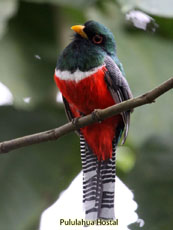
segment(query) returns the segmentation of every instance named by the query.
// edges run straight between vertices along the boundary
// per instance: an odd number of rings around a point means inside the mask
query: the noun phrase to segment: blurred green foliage
[[[134,28],[126,22],[121,10],[125,11],[134,7],[147,11],[148,7],[143,8],[140,4],[134,6],[134,1],[118,1],[119,5],[113,0],[106,1],[100,0],[72,0],[28,0],[18,1],[10,0],[6,1],[0,0],[0,81],[8,87],[14,96],[14,106],[0,106],[0,141],[9,139],[57,127],[66,122],[66,118],[62,105],[56,102],[57,89],[53,80],[53,75],[57,57],[62,49],[70,42],[72,33],[69,29],[71,25],[83,23],[87,20],[92,19],[99,21],[109,27],[113,32],[116,38],[118,55],[125,68],[126,75],[134,96],[141,94],[172,76],[173,44],[173,21],[172,17],[173,8],[172,3],[167,0],[163,8],[158,0],[157,14],[149,8],[148,12],[154,14],[159,27],[155,33],[150,33],[146,31],[140,31]],[[136,109],[132,115],[130,131],[126,146],[118,149],[118,173],[134,192],[135,198],[139,204],[138,213],[145,222],[143,229],[149,230],[161,229],[172,230],[173,201],[172,197],[173,153],[173,145],[171,137],[173,136],[173,113],[172,92],[170,91],[157,100],[155,104],[144,106]],[[25,148],[0,156],[0,230],[35,230],[39,224],[39,218],[42,211],[56,200],[60,192],[65,189],[72,179],[81,169],[78,137],[74,134],[70,134],[55,142],[45,143]],[[30,103],[25,103],[23,99],[27,97],[31,97]],[[139,226],[132,225],[130,229],[138,229]],[[145,6],[150,2],[145,0]]]
[[[161,135],[157,135],[159,136],[154,136],[147,139],[145,141],[138,150],[140,154],[137,159],[136,165],[126,179],[126,183],[135,191],[135,197],[139,204],[138,211],[139,216],[145,220],[145,226],[141,229],[147,229],[154,230],[163,229],[168,230],[172,229],[173,219],[172,221],[173,211],[173,198],[171,194],[173,194],[173,150],[172,137],[168,137]],[[139,225],[133,224],[130,229],[139,229]]]

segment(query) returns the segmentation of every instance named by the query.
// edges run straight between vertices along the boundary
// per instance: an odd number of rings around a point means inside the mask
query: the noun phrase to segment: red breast
[[[108,89],[107,85],[105,81],[105,73],[107,67],[103,66],[91,75],[86,77],[78,82],[70,80],[64,80],[59,77],[55,74],[54,78],[57,85],[62,94],[66,99],[69,103],[71,109],[75,117],[80,117],[79,111],[85,114],[89,114],[95,109],[103,109],[112,105],[115,103]],[[112,141],[115,135],[115,131],[117,126],[121,119],[120,115],[110,118],[105,120],[101,123],[94,124],[87,127],[81,129],[88,144],[92,150],[98,157],[99,160],[103,159],[104,160],[112,157]]]

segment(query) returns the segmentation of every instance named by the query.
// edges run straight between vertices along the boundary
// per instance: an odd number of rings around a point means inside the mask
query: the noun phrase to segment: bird
[[[71,121],[75,122],[81,117],[91,114],[94,116],[97,109],[103,109],[129,99],[133,97],[128,83],[126,79],[123,67],[117,56],[115,39],[113,34],[107,27],[100,23],[91,19],[82,25],[77,25],[70,27],[74,31],[71,43],[63,50],[58,59],[54,75],[54,79],[57,86],[62,95],[64,105],[67,117]],[[129,130],[130,120],[130,115],[132,111],[128,110],[112,117],[85,127],[78,129],[78,133],[80,140],[80,148],[83,176],[83,202],[86,220],[97,220],[101,219],[108,220],[115,220],[114,203],[115,184],[116,168],[116,149],[119,141],[122,137],[122,144],[124,144]]]

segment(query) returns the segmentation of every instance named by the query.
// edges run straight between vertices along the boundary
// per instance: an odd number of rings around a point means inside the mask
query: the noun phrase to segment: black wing
[[[62,96],[63,100],[63,101],[65,108],[66,115],[69,121],[72,121],[70,120],[74,119],[74,117],[70,108],[69,104],[66,99]]]
[[[115,102],[117,103],[133,98],[130,88],[127,81],[120,70],[116,63],[115,63],[111,57],[107,56],[106,57],[104,61],[108,71],[105,72],[105,79],[108,85],[108,87]],[[124,123],[124,134],[122,142],[123,145],[127,137],[130,123],[130,112],[132,111],[126,111],[121,113]]]
[[[65,112],[68,120],[71,121],[75,118],[70,108],[70,106],[68,102],[65,98],[65,97],[62,96],[63,101],[65,109]],[[76,130],[75,133],[79,136],[80,135],[80,131],[78,130]]]

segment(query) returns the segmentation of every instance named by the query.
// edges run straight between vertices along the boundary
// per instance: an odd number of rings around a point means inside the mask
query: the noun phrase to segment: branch
[[[98,109],[94,111],[94,113],[88,115],[80,118],[75,122],[70,122],[58,128],[57,128],[43,132],[38,133],[18,138],[12,140],[6,141],[0,143],[0,153],[6,153],[12,150],[38,143],[54,140],[56,140],[62,136],[73,131],[78,129],[84,127],[113,116],[118,114],[124,111],[131,110],[134,108],[147,104],[154,102],[155,102],[156,97],[157,98],[166,92],[173,88],[173,77],[168,80],[152,90],[146,93],[141,96],[125,101],[116,105],[114,105],[105,109]]]

